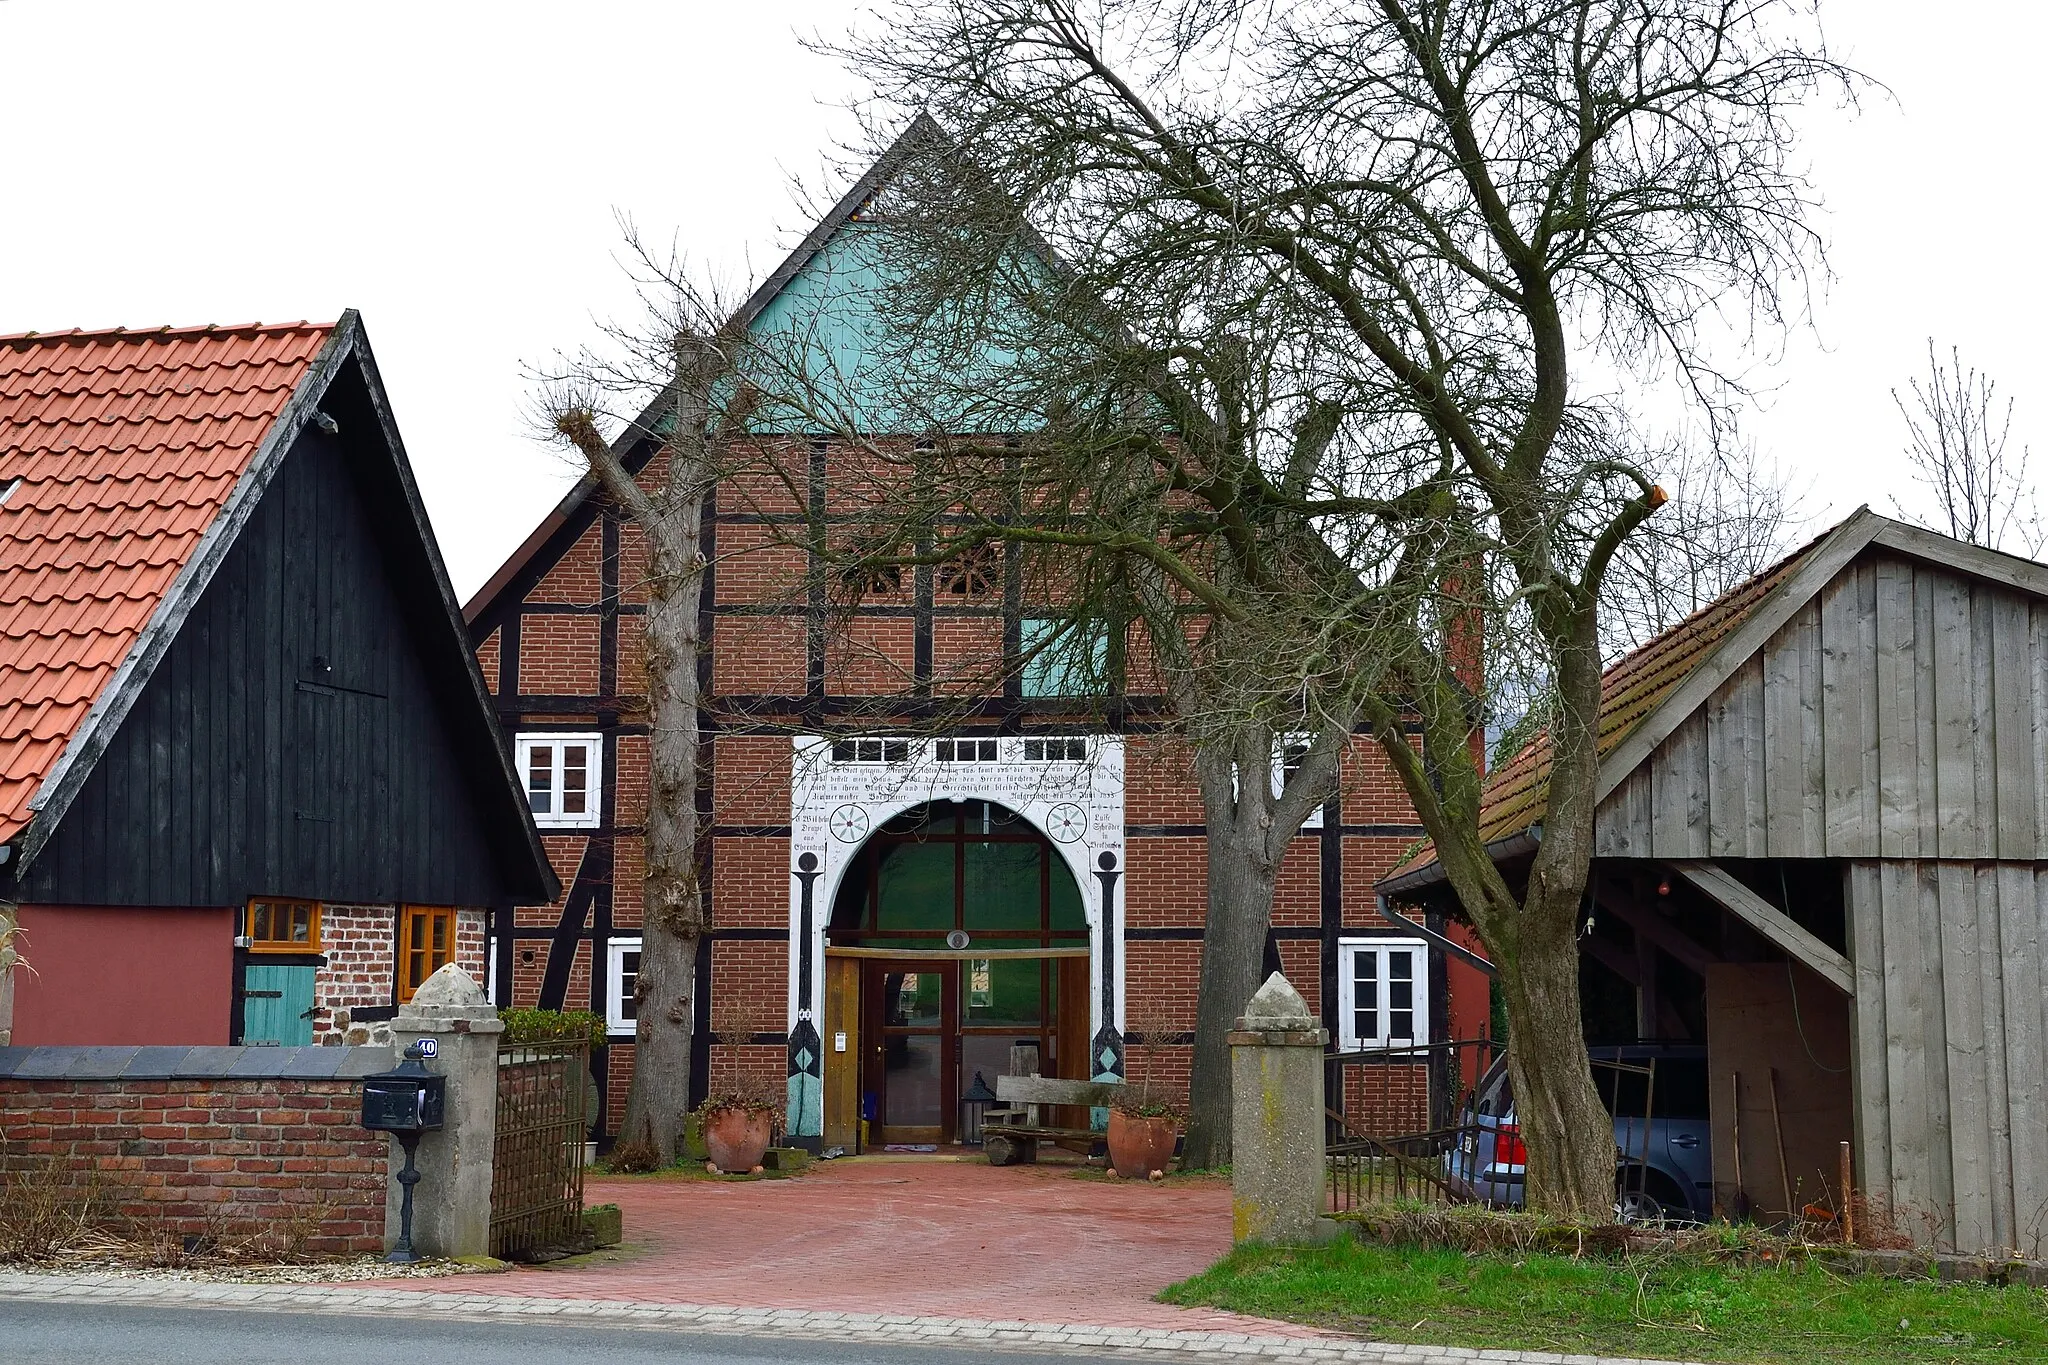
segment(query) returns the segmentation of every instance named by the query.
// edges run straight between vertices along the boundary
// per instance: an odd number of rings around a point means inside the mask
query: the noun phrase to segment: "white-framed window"
[[[1021,745],[1024,762],[1083,762],[1087,760],[1087,741],[1080,737],[1025,738]]]
[[[911,757],[910,740],[879,737],[835,739],[830,749],[833,763],[892,764],[909,762]]]
[[[602,737],[593,733],[530,733],[517,736],[516,761],[536,825],[543,827],[594,827],[600,824]]]
[[[1286,783],[1299,769],[1308,753],[1314,737],[1306,735],[1283,735],[1276,738],[1272,772],[1272,791],[1276,800],[1282,793]],[[1323,828],[1324,803],[1319,801],[1302,821],[1301,829],[1308,830]]]
[[[942,739],[935,742],[934,749],[935,761],[941,763],[993,763],[999,761],[999,741],[994,738],[974,739]]]
[[[606,1014],[608,1035],[633,1035],[636,1031],[636,988],[640,965],[642,941],[639,937],[608,939],[608,984]]]
[[[1428,1009],[1428,946],[1420,940],[1372,937],[1341,938],[1338,945],[1339,1041],[1343,1051],[1430,1041]]]

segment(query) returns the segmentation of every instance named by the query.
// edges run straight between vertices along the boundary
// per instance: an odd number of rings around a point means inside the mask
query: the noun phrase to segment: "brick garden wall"
[[[389,1140],[360,1128],[360,1077],[393,1064],[385,1048],[0,1048],[0,1172],[42,1172],[55,1160],[63,1178],[81,1186],[96,1181],[107,1207],[132,1236],[235,1240],[260,1236],[322,1255],[383,1251]],[[265,1074],[203,1076],[201,1069]],[[327,1073],[299,1078],[281,1074],[295,1069]]]

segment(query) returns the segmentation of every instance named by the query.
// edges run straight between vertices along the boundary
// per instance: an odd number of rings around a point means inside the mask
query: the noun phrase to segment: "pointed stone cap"
[[[1318,1020],[1310,1012],[1303,997],[1281,973],[1277,971],[1271,974],[1246,1005],[1239,1027],[1246,1029],[1282,1030],[1315,1028]]]
[[[503,1027],[481,986],[457,965],[449,963],[434,972],[399,1010],[394,1026],[401,1031],[414,1030],[469,1032],[497,1032]]]
[[[470,976],[454,963],[448,963],[433,973],[414,993],[411,1003],[418,1007],[480,1006],[489,1004],[485,992]]]

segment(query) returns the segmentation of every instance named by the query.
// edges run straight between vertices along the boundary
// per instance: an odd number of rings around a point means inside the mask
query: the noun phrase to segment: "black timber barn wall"
[[[224,562],[18,891],[19,899],[50,903],[176,906],[235,905],[261,894],[350,902],[498,905],[515,899],[511,878],[529,855],[480,816],[482,783],[504,784],[493,730],[462,691],[461,659],[431,667],[422,647],[442,647],[432,616],[441,614],[421,546],[383,451],[365,447],[382,439],[359,372],[349,365],[322,403],[342,424],[336,437],[309,426],[293,447]]]

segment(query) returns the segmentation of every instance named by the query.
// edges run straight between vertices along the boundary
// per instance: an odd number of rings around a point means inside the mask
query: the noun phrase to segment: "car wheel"
[[[1614,1211],[1616,1222],[1625,1225],[1663,1222],[1666,1216],[1664,1207],[1657,1199],[1643,1191],[1622,1191],[1615,1200]]]

